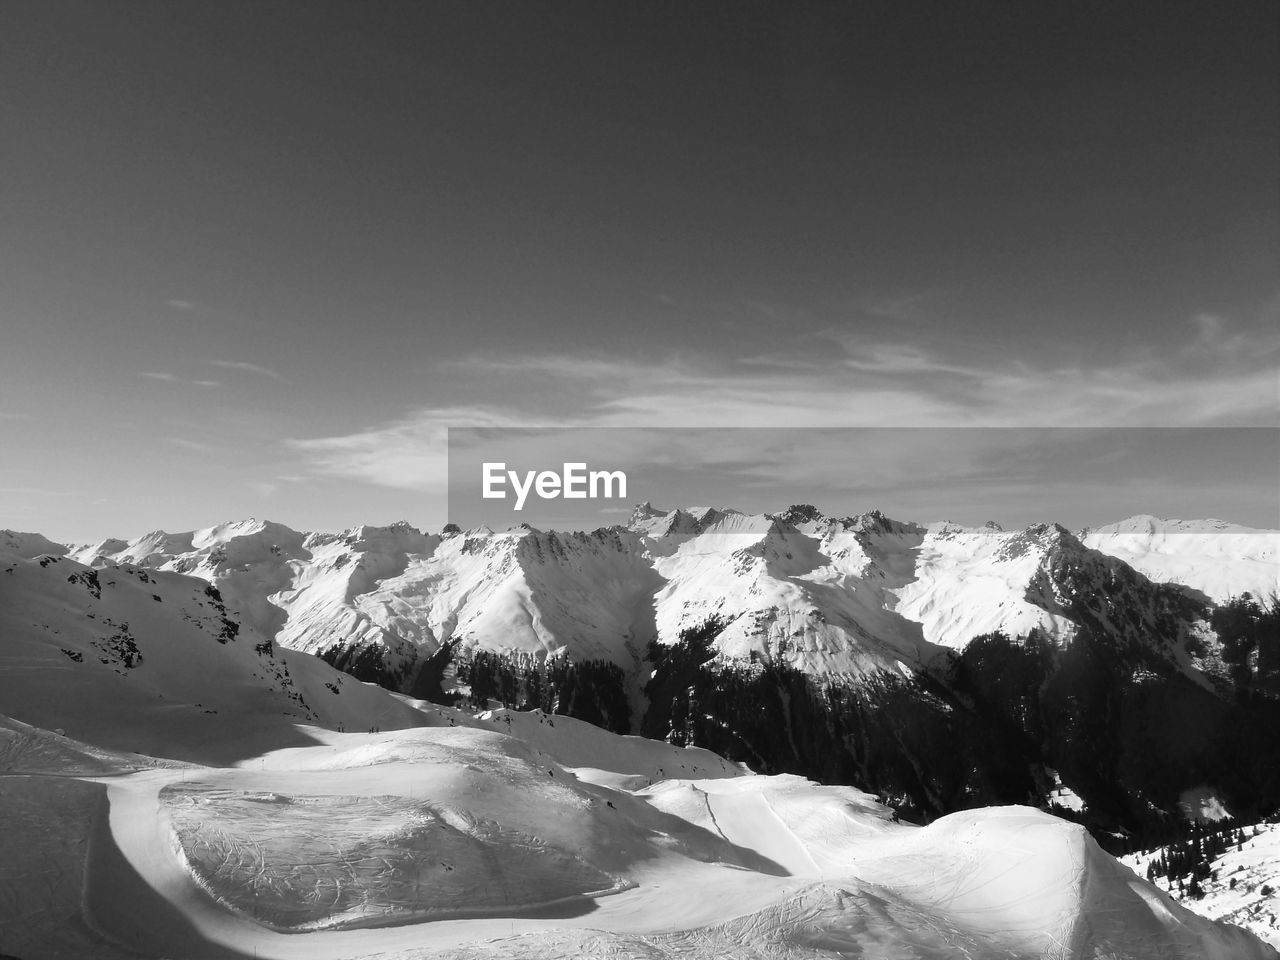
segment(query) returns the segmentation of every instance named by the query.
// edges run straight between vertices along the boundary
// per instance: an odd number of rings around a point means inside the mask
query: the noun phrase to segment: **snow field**
[[[523,909],[606,895],[626,887],[626,881],[603,872],[573,854],[491,820],[478,819],[466,811],[393,796],[377,797],[307,796],[223,790],[203,783],[168,787],[161,793],[186,859],[199,882],[221,902],[278,931],[380,925],[447,918],[519,914]]]

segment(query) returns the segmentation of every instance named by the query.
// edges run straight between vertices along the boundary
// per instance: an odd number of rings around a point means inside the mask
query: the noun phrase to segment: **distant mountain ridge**
[[[787,663],[805,672],[867,676],[883,671],[914,670],[992,630],[1020,636],[1033,629],[1066,640],[1083,624],[1105,624],[1135,644],[1160,642],[1159,657],[1186,664],[1186,648],[1210,606],[1242,592],[1266,596],[1280,581],[1280,531],[1258,530],[1216,521],[1159,520],[1145,515],[1077,533],[1047,523],[1019,530],[897,521],[877,512],[834,518],[807,504],[756,516],[714,506],[665,510],[638,505],[627,524],[572,534],[524,526],[496,532],[484,527],[457,533],[429,535],[403,523],[307,534],[270,521],[245,520],[178,534],[157,531],[132,541],[113,540],[66,548],[72,557],[88,565],[125,562],[197,576],[214,584],[244,620],[285,647],[309,651],[379,650],[388,676],[407,685],[423,661],[447,643],[473,649],[612,661],[628,669],[639,663],[650,640],[669,643],[714,615],[725,622],[715,647],[723,658]],[[63,549],[40,537],[28,549]]]

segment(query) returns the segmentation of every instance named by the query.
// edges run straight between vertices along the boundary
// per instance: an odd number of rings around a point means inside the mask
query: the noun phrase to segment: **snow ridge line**
[[[732,840],[727,836],[721,827],[715,815],[714,810],[710,801],[710,795],[704,790],[691,784],[691,788],[702,798],[708,814],[716,831],[726,842],[736,846]]]

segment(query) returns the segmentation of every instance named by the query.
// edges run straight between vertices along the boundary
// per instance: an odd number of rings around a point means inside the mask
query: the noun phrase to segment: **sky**
[[[1275,530],[1276,473],[1280,460],[1280,432],[1262,427],[813,427],[807,428],[564,427],[451,428],[448,439],[448,515],[463,529],[486,525],[495,530],[523,523],[542,529],[587,530],[627,521],[637,503],[660,510],[724,505],[724,491],[731,491],[733,508],[749,513],[778,513],[790,504],[816,505],[826,516],[841,517],[878,510],[891,518],[929,522],[945,520],[974,527],[992,521],[1005,528],[1052,522],[1076,531],[1133,515],[1201,518],[1204,504],[1230,503],[1235,514],[1255,516]]]
[[[323,530],[402,519],[431,530],[448,520],[448,428],[770,428],[781,430],[894,428],[892,452],[852,461],[817,451],[799,470],[725,474],[719,504],[780,509],[816,490],[832,515],[895,507],[920,520],[1101,523],[1161,510],[1280,527],[1275,431],[1280,422],[1280,30],[1273,4],[938,3],[244,2],[8,0],[0,27],[0,525],[75,541],[199,527],[248,515]],[[1150,455],[1101,457],[1087,484],[1065,467],[1032,477],[1000,466],[1011,445],[1060,464],[1063,429],[1177,430],[1134,445]],[[961,497],[947,477],[983,456],[996,471]],[[659,484],[668,506],[702,494],[715,465],[699,474],[696,488]],[[893,464],[910,465],[913,498],[898,497]],[[920,483],[920,455],[939,457],[936,487]],[[973,431],[937,448],[934,431]]]

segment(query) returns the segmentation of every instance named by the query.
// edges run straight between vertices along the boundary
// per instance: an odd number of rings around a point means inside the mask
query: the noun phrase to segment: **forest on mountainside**
[[[645,690],[650,702],[640,730],[644,735],[709,748],[764,773],[791,772],[824,782],[851,784],[874,793],[906,817],[924,822],[962,808],[1023,802],[1047,807],[1054,774],[1086,804],[1083,815],[1059,806],[1053,812],[1083,821],[1113,851],[1168,842],[1185,829],[1179,803],[1183,791],[1207,784],[1240,820],[1257,820],[1280,808],[1280,687],[1276,671],[1280,640],[1280,604],[1243,597],[1221,607],[1215,622],[1231,680],[1214,682],[1206,675],[1189,676],[1165,663],[1133,663],[1094,629],[1083,628],[1066,644],[1055,644],[1038,631],[1015,639],[995,632],[974,639],[940,671],[908,677],[886,673],[869,680],[809,676],[780,663],[728,663],[715,659],[712,642],[724,625],[716,620],[684,632],[677,644],[649,648],[655,672]]]

